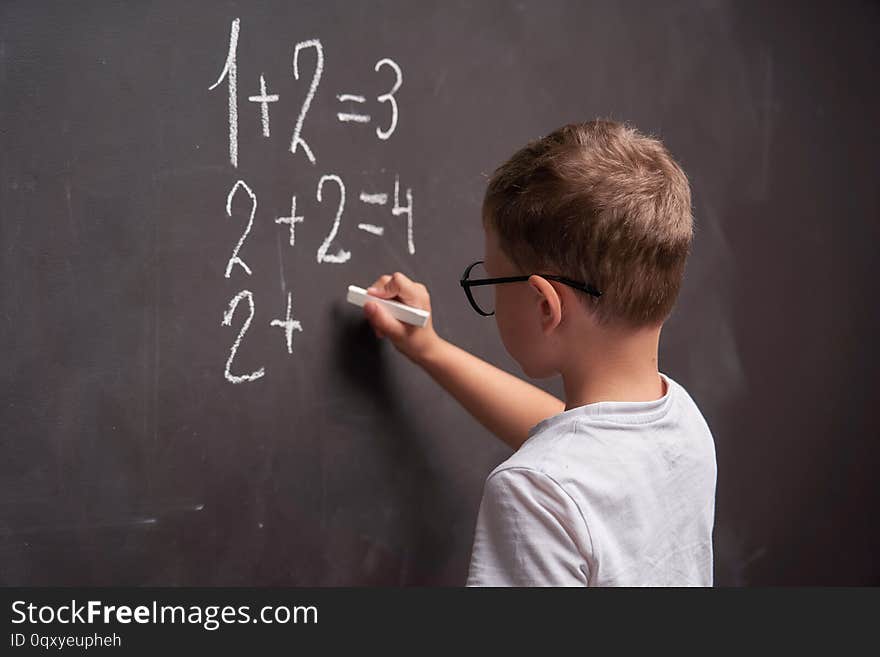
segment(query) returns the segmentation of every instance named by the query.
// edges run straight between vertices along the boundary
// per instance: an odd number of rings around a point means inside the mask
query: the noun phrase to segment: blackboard
[[[715,536],[716,584],[880,583],[880,530],[876,524],[878,440],[871,412],[878,400],[876,249],[878,233],[878,8],[870,3],[780,6],[734,2],[168,2],[4,3],[0,10],[0,243],[3,355],[0,415],[0,585],[458,585],[464,581],[483,479],[509,453],[413,365],[373,335],[344,294],[349,283],[365,286],[380,274],[398,270],[429,285],[440,335],[516,374],[490,321],[471,312],[457,283],[464,266],[482,254],[481,199],[487,175],[519,146],[568,122],[601,116],[624,120],[662,138],[687,170],[695,193],[696,241],[678,306],[663,331],[659,368],[683,384],[701,407],[715,436],[719,468]],[[544,389],[561,395],[557,381],[542,381]]]

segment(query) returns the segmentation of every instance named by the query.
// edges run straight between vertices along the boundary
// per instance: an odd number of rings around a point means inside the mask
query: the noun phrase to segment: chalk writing
[[[286,315],[284,320],[275,319],[270,322],[270,326],[284,328],[287,348],[289,354],[293,354],[292,347],[292,337],[294,331],[302,331],[302,327],[300,321],[292,319],[291,312],[292,297],[290,292],[287,293],[287,306]]]
[[[229,152],[230,162],[234,167],[238,167],[237,106],[237,66],[236,57],[240,23],[240,19],[236,18],[232,21],[230,33],[230,43],[226,60],[220,76],[214,84],[210,86],[208,90],[213,90],[226,78],[228,82],[229,143]]]
[[[384,193],[367,193],[362,191],[359,196],[359,201],[369,204],[384,205],[387,203],[388,195]]]
[[[379,138],[386,141],[394,132],[396,128],[398,120],[398,107],[396,99],[394,95],[399,89],[402,83],[402,73],[400,68],[394,61],[389,58],[384,58],[376,63],[375,70],[377,73],[384,64],[392,68],[396,75],[395,84],[389,92],[378,96],[377,100],[382,103],[387,102],[391,104],[391,122],[388,130],[383,130],[377,126],[376,133]]]
[[[242,326],[230,350],[229,358],[227,359],[224,373],[225,379],[235,384],[247,381],[253,381],[263,377],[265,373],[265,369],[261,367],[257,370],[249,374],[239,375],[232,374],[231,369],[233,360],[243,337],[250,327],[255,311],[253,298],[253,294],[248,290],[242,290],[230,301],[228,309],[224,313],[223,319],[221,324],[227,326],[231,326],[232,319],[240,301],[243,299],[247,299],[249,306],[249,314]]]
[[[407,234],[408,250],[411,256],[415,254],[415,250],[413,238],[413,203],[412,190],[407,187],[406,192],[407,206],[401,206],[399,202],[399,176],[395,176],[394,197],[394,205],[391,212],[395,216],[406,215],[407,219]]]
[[[384,233],[384,229],[383,227],[370,224],[361,223],[356,226],[360,229],[364,231],[381,237]]]
[[[290,148],[291,153],[296,154],[298,146],[302,146],[303,150],[311,163],[315,165],[316,159],[308,145],[301,135],[303,123],[321,79],[324,63],[324,57],[322,43],[317,39],[312,39],[295,44],[293,63],[295,80],[299,80],[299,68],[298,64],[300,51],[307,48],[315,48],[317,56],[316,65],[307,95],[300,110],[293,133]]]
[[[326,262],[333,263],[343,263],[349,260],[351,256],[350,252],[341,249],[335,254],[328,255],[327,252],[333,239],[335,238],[338,231],[345,203],[345,187],[340,177],[332,174],[322,176],[318,184],[317,193],[317,198],[319,202],[323,202],[322,191],[325,182],[332,182],[336,183],[340,191],[340,197],[339,202],[331,231],[319,248],[317,254],[317,259],[318,263]]]
[[[291,208],[289,217],[279,217],[275,219],[275,224],[289,224],[290,228],[290,235],[289,240],[290,246],[295,246],[295,224],[300,223],[304,221],[304,217],[296,215],[296,196],[294,195],[291,199]]]
[[[252,227],[257,207],[257,200],[255,195],[248,185],[242,180],[238,180],[233,186],[227,197],[226,209],[228,217],[232,217],[232,202],[239,188],[243,188],[251,200],[251,207],[249,220],[245,229],[233,251],[232,257],[229,260],[225,272],[225,277],[229,278],[234,265],[238,264],[245,270],[248,275],[251,275],[251,270],[248,266],[238,255],[240,250]]]
[[[294,42],[292,56],[293,79],[297,83],[310,77],[301,105],[290,107],[287,94],[270,91],[267,79],[278,73],[263,67],[258,68],[258,92],[245,97],[258,109],[260,133],[265,140],[272,137],[271,123],[288,120],[292,126],[289,142],[282,142],[283,148],[293,156],[301,154],[314,166],[318,159],[313,143],[319,143],[316,131],[327,128],[328,122],[310,120],[309,139],[305,135],[305,119],[314,111],[316,94],[324,82],[325,52],[319,37]],[[388,141],[399,128],[400,109],[398,96],[403,83],[402,68],[393,58],[385,57],[376,61],[371,78],[376,87],[369,93],[335,93],[339,105],[333,125],[354,126],[375,123],[375,134],[379,141]],[[239,291],[232,297],[223,313],[222,326],[231,326],[238,307],[246,300],[248,311],[229,350],[224,370],[224,378],[234,384],[257,381],[266,375],[266,367],[260,367],[248,373],[234,373],[234,366],[241,343],[250,330],[282,329],[288,355],[293,353],[293,335],[303,332],[302,322],[292,317],[292,295],[285,280],[280,235],[276,235],[281,292],[287,297],[286,315],[252,325],[257,311],[253,293],[247,289]],[[412,256],[415,252],[413,229],[413,189],[401,187],[400,174],[395,174],[393,189],[361,189],[357,197],[366,216],[355,225],[358,230],[380,239],[400,234],[395,225],[383,225],[381,214],[390,211],[390,218],[405,217],[407,250]],[[332,223],[317,249],[317,264],[340,265],[352,261],[352,252],[342,247],[342,220],[346,210],[346,185],[339,173],[317,174],[316,169],[309,169],[317,180],[315,198],[318,206],[335,206]],[[225,58],[218,77],[207,89],[212,92],[225,82],[229,161],[234,170],[241,165],[238,107],[241,19],[236,17],[231,21]],[[246,260],[244,245],[250,239],[255,222],[265,220],[258,212],[257,194],[240,173],[226,196],[226,215],[232,219],[235,202],[238,214],[244,211],[243,200],[249,199],[248,216],[224,269],[224,278],[231,279],[236,266],[252,277],[254,271]],[[276,210],[266,218],[286,232],[290,247],[297,248],[297,232],[301,233],[307,212],[296,207],[303,202],[301,172],[295,172],[295,187],[290,190],[290,210]],[[252,253],[247,259],[252,261],[256,258]]]
[[[370,116],[362,114],[339,112],[337,115],[337,119],[341,122],[347,122],[351,121],[364,123],[370,121]],[[366,99],[362,96],[349,94],[341,94],[336,97],[341,102],[351,102],[364,103]]]
[[[262,73],[260,76],[260,95],[248,97],[250,102],[256,102],[261,104],[261,113],[262,133],[264,137],[270,137],[269,110],[268,102],[277,102],[280,97],[276,94],[267,94],[267,91],[264,77]]]

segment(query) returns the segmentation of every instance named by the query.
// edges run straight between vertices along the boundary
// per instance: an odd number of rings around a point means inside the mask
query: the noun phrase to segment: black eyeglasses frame
[[[472,269],[485,261],[476,261],[468,266],[463,273],[460,283],[473,309],[480,315],[487,317],[493,316],[495,312],[487,313],[481,309],[473,297],[470,288],[476,286],[491,285],[526,281],[533,275],[537,275],[547,279],[562,283],[598,298],[604,294],[590,284],[578,282],[558,275],[542,274],[537,274],[481,279],[470,279],[469,276]]]

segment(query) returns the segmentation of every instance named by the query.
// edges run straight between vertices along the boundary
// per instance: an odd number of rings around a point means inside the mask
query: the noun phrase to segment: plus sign
[[[249,96],[249,101],[253,102],[257,102],[261,104],[261,115],[263,136],[270,137],[269,118],[269,113],[268,102],[277,102],[280,97],[276,94],[267,95],[266,84],[262,73],[260,76],[260,87],[261,91],[259,96]]]
[[[288,292],[288,296],[286,316],[285,320],[276,319],[271,321],[269,325],[279,327],[284,329],[286,338],[288,353],[292,355],[292,344],[293,330],[302,331],[301,323],[297,320],[293,320],[291,317],[291,293]]]
[[[305,217],[296,215],[296,197],[292,195],[291,213],[289,217],[282,217],[276,218],[275,223],[278,224],[290,224],[290,245],[295,246],[295,224],[303,222],[304,218]]]

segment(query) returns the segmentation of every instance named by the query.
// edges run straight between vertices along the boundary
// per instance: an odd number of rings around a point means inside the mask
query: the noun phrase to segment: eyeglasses
[[[507,283],[527,281],[531,275],[494,278],[471,278],[472,271],[479,266],[483,265],[484,261],[477,261],[468,266],[463,273],[460,283],[473,309],[479,314],[486,317],[494,315],[494,295],[488,293],[489,288],[484,286]],[[558,275],[536,274],[544,278],[562,283],[598,298],[603,294],[589,283],[581,283]],[[481,288],[487,291],[482,293]],[[480,268],[485,272],[485,267]]]

